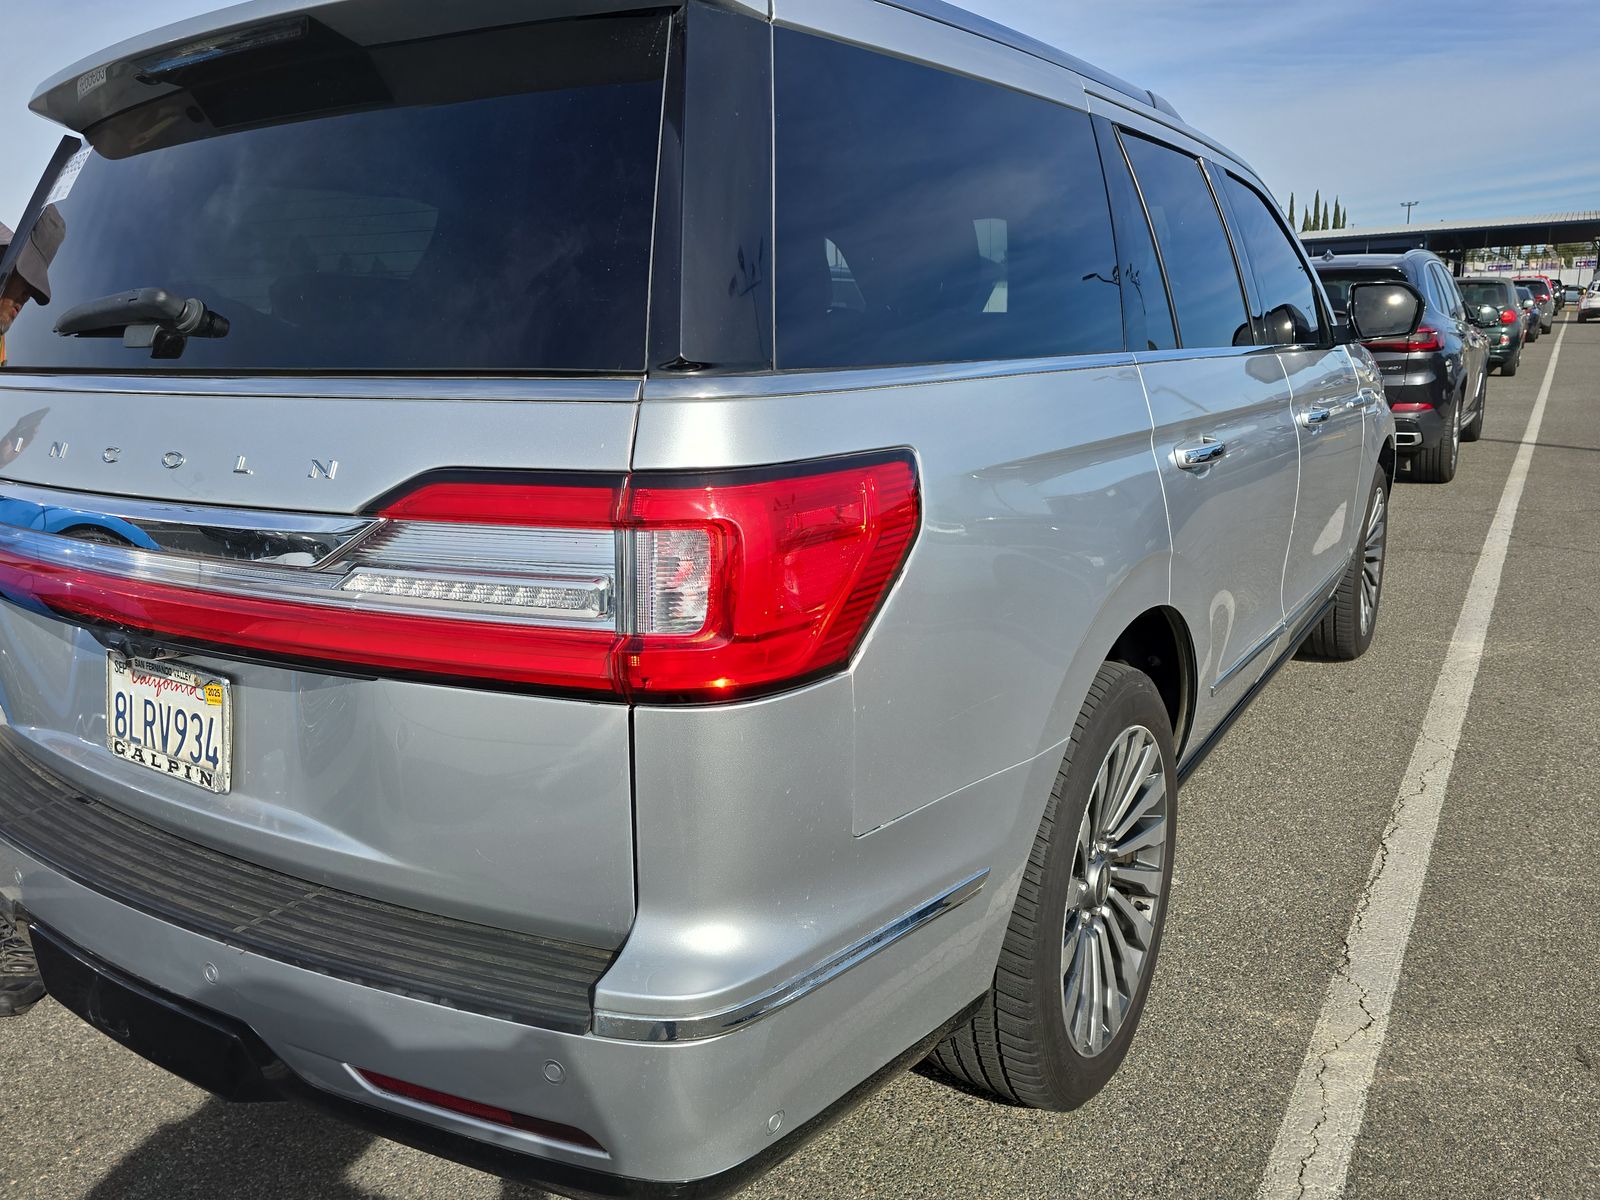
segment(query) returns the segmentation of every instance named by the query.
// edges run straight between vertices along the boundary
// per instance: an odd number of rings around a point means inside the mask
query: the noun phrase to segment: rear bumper
[[[1428,409],[1416,412],[1395,413],[1396,449],[1400,454],[1416,453],[1425,447],[1436,444],[1446,433],[1446,422],[1437,409]]]
[[[682,1041],[634,1041],[538,1027],[382,990],[239,948],[117,901],[17,847],[0,826],[0,902],[20,910],[102,971],[242,1038],[232,1055],[296,1094],[428,1151],[574,1195],[704,1195],[725,1192],[791,1151],[882,1071],[915,1059],[979,993],[994,962],[988,948],[1004,925],[1007,900],[991,887],[757,1021],[718,1036]],[[585,1133],[604,1150],[463,1115],[376,1090],[356,1073],[359,1068]],[[249,1099],[260,1085],[250,1069],[232,1070]]]
[[[711,1197],[733,1192],[825,1126],[876,1083],[921,1058],[956,1021],[952,1020],[926,1036],[828,1111],[729,1170],[695,1180],[661,1181],[628,1178],[589,1165],[561,1162],[512,1151],[367,1102],[323,1090],[295,1073],[247,1024],[138,979],[77,946],[54,931],[35,923],[29,926],[41,969],[53,997],[82,1019],[150,1061],[223,1098],[236,1101],[300,1100],[349,1122],[430,1153],[566,1195],[579,1196]]]

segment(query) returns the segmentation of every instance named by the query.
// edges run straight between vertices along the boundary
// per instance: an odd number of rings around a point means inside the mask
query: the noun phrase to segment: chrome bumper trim
[[[706,1039],[749,1025],[776,1012],[826,984],[862,962],[975,896],[982,889],[990,871],[985,869],[974,874],[819,963],[808,970],[746,1002],[710,1013],[680,1018],[663,1017],[595,1009],[591,1029],[596,1036],[628,1041],[670,1042]]]

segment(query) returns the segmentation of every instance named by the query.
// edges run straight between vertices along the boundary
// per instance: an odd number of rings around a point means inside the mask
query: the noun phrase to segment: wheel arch
[[[1186,625],[1178,611],[1168,605],[1159,605],[1141,613],[1117,636],[1104,660],[1120,662],[1143,672],[1151,678],[1161,695],[1171,720],[1175,749],[1181,757],[1193,719],[1196,699],[1195,692],[1196,667],[1193,643]]]
[[[1395,481],[1397,462],[1397,452],[1393,436],[1387,436],[1379,450],[1378,457],[1378,465],[1383,470],[1386,480],[1386,486],[1392,490]]]
[[[1193,637],[1181,613],[1169,603],[1169,554],[1153,554],[1139,562],[1104,600],[1096,617],[1087,630],[1064,677],[1038,743],[1039,753],[1064,742],[1070,735],[1096,674],[1106,661],[1121,661],[1151,675],[1162,695],[1172,722],[1175,746],[1180,755],[1192,732],[1198,676]]]

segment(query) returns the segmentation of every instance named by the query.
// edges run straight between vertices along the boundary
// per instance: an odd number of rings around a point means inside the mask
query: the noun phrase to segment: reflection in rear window
[[[1319,269],[1317,273],[1333,309],[1341,311],[1347,311],[1349,289],[1352,284],[1362,282],[1405,280],[1404,274],[1398,269],[1383,269],[1339,272]]]
[[[527,26],[351,53],[360,102],[307,116],[279,78],[241,88],[232,80],[153,101],[93,131],[97,149],[58,208],[67,232],[50,270],[53,303],[26,306],[7,339],[11,368],[272,372],[277,370],[632,371],[643,368],[649,259],[666,37],[665,17],[633,16]],[[62,313],[88,300],[147,286],[202,300],[232,323],[222,340],[191,339],[178,360],[158,361],[114,338],[62,338],[51,331]]]
[[[1509,302],[1504,286],[1492,283],[1474,283],[1470,281],[1462,281],[1459,285],[1464,301],[1470,306],[1492,305],[1496,307],[1503,307]]]

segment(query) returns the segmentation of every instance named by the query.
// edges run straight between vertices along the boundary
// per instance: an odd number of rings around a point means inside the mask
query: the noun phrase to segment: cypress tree
[[[1295,214],[1295,194],[1291,192],[1288,208],[1288,221],[1291,227],[1294,228]]]
[[[1320,198],[1320,188],[1315,193],[1312,214],[1312,228],[1319,231],[1322,227],[1322,208]]]

